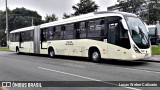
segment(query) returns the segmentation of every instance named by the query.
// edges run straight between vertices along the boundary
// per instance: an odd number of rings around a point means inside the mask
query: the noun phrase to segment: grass
[[[152,55],[160,55],[160,46],[153,46],[152,49]]]
[[[0,46],[0,51],[11,51],[9,49],[4,47],[5,48],[1,48]]]

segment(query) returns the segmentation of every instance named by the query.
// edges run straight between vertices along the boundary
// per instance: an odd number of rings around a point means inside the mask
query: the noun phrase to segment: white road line
[[[96,81],[105,83],[110,84],[115,86],[119,86],[118,85],[113,83],[107,82],[105,82],[101,80],[96,79],[83,76],[70,73],[60,71],[46,68],[42,67],[37,67],[40,69],[54,72],[63,74],[72,76],[86,79],[93,81]],[[125,88],[132,90],[141,90],[141,89],[130,87],[122,87]]]
[[[147,70],[140,69],[128,68],[115,66],[114,68],[119,68],[126,69],[130,70],[141,71],[149,73],[156,73],[160,74],[160,72],[156,71],[158,72],[155,71]]]

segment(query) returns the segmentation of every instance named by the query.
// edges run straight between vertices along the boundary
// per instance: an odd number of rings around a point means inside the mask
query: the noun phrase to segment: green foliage
[[[151,4],[150,2],[148,6],[149,10],[149,22],[150,24],[154,24],[156,21],[160,21],[160,6],[160,0],[149,0],[151,1]],[[157,1],[158,1],[159,1],[158,3]]]
[[[72,15],[69,15],[66,13],[63,14],[63,19],[66,19],[72,17]]]
[[[34,25],[38,25],[42,23],[41,17],[42,18],[36,11],[34,11],[28,10],[24,8],[17,8],[13,10],[12,11],[8,9],[8,20],[9,24],[8,22],[9,27],[9,31],[10,31],[20,28],[27,27],[32,25],[32,18],[34,22]],[[6,22],[6,18],[5,14],[6,12],[1,11],[0,14],[0,29],[1,29],[5,30],[6,24],[5,26]]]
[[[1,29],[0,32],[0,46],[6,46],[6,36],[5,31]]]
[[[35,11],[28,10],[24,8],[17,8],[13,10],[12,11],[10,15],[9,13],[9,23],[10,21],[9,25],[10,29],[8,30],[12,30],[25,27],[32,26],[32,18],[34,22],[33,23],[34,25],[38,25],[42,23],[41,19],[42,17]]]
[[[46,23],[54,21],[57,21],[58,20],[58,16],[57,18],[55,14],[51,14],[53,15],[46,15],[44,22]]]
[[[13,10],[9,10],[8,8],[8,23],[9,29],[8,27],[9,32],[13,30],[25,27],[31,26],[32,24],[32,18],[34,22],[33,23],[34,25],[38,25],[42,23],[42,17],[35,11],[28,10],[24,8],[17,8]],[[0,11],[0,45],[5,43],[6,45],[6,38],[5,34],[6,24],[6,12],[4,11]]]
[[[144,2],[145,4],[145,0],[131,0],[127,2],[124,2],[122,1],[117,5],[121,11],[133,13],[137,14],[140,9],[141,11],[141,6]]]
[[[63,15],[63,19],[66,19],[71,17],[80,15],[85,14],[96,11],[100,8],[99,7],[93,0],[80,0],[80,2],[73,6],[72,7],[72,8],[75,12],[73,14],[69,14],[65,13]]]
[[[75,10],[74,14],[72,15],[78,16],[76,15],[86,14],[92,12],[97,11],[99,7],[94,1],[90,0],[80,0],[80,3],[78,3],[74,6],[72,6],[73,10]]]
[[[115,6],[119,8],[120,11],[128,12],[137,14],[138,15],[139,15],[143,20],[145,16],[146,20],[150,19],[149,20],[147,23],[150,24],[155,24],[156,21],[160,21],[160,0],[147,0],[149,1],[143,0],[131,0],[127,2],[123,2],[121,1],[120,3],[116,5]],[[139,12],[143,12],[142,4],[143,5],[147,6],[146,7],[146,13],[140,14],[139,13]]]
[[[160,47],[156,46],[152,47],[152,55],[160,55]]]

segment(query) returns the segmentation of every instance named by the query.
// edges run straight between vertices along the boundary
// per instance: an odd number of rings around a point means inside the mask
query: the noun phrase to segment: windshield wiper
[[[140,27],[138,27],[140,32],[139,34],[143,37],[141,38],[145,40],[144,41],[148,44],[149,43],[147,37],[144,33]]]

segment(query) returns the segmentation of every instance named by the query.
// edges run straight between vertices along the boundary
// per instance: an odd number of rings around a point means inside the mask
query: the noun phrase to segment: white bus
[[[94,62],[99,62],[102,58],[107,59],[130,60],[137,60],[147,58],[151,56],[150,41],[149,41],[147,29],[143,22],[135,15],[133,14],[121,12],[116,12],[100,11],[102,12],[97,12],[91,13],[84,15],[58,21],[48,23],[37,26],[29,27],[16,30],[10,32],[11,36],[10,45],[10,49],[13,51],[27,53],[43,54],[47,54],[51,57],[54,57],[56,55],[72,56],[87,57]]]

